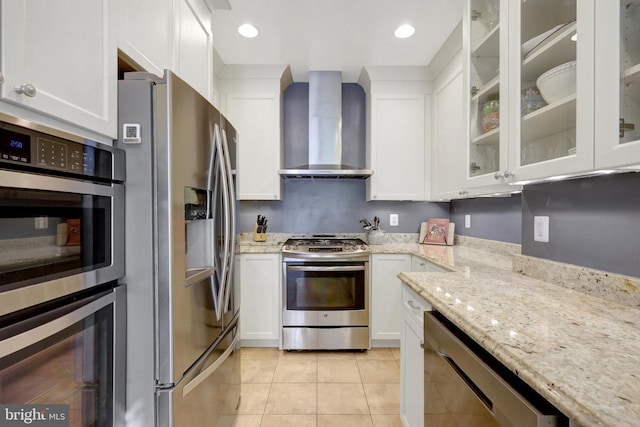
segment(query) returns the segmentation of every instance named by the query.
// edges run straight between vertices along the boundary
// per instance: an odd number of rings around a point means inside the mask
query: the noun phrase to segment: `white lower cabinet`
[[[424,427],[424,384],[423,313],[431,309],[430,305],[407,286],[403,284],[401,288],[402,294],[402,324],[401,347],[401,401],[400,416],[404,427]]]
[[[243,346],[254,346],[275,347],[279,346],[280,324],[281,267],[280,254],[243,254],[238,257],[239,261],[235,268],[239,269],[240,303],[240,333]]]
[[[429,268],[431,263],[430,263],[424,259],[416,256],[412,256],[411,259],[411,271],[414,272],[425,272],[430,271]]]
[[[411,256],[407,254],[372,254],[371,259],[371,341],[373,347],[398,346],[401,333],[401,310],[397,303],[400,299],[401,291],[401,282],[397,277],[398,273],[411,271]]]
[[[449,272],[450,270],[446,268],[429,261],[423,258],[413,255],[411,258],[411,272]]]

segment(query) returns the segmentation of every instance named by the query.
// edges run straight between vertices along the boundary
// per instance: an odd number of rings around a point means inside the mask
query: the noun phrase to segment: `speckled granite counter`
[[[577,267],[518,256],[519,246],[456,236],[457,245],[452,247],[421,245],[417,243],[417,234],[388,234],[384,245],[370,245],[371,254],[405,253],[417,256],[456,271],[449,273],[403,273],[398,276],[436,309],[446,316],[579,425],[588,426],[624,426],[637,424],[640,419],[640,312],[637,308],[640,291],[640,281]],[[239,238],[238,253],[278,253],[289,234],[268,234],[267,243],[253,242],[249,232]],[[601,287],[603,278],[615,282],[618,289],[613,296],[607,294],[611,283]],[[539,277],[545,281],[526,276],[521,273]],[[366,235],[349,235],[366,239]]]
[[[431,249],[424,248],[426,258],[456,268],[456,273],[402,273],[399,277],[437,310],[446,316],[579,425],[588,426],[619,426],[636,425],[640,417],[640,311],[632,308],[512,272],[510,258],[463,247],[454,246],[446,256],[446,262],[441,254],[431,255]]]

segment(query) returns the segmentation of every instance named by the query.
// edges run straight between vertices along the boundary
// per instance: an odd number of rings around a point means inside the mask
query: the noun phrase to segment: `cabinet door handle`
[[[0,84],[1,86],[4,82],[4,77],[2,73],[0,73]]]
[[[29,83],[24,83],[20,86],[18,86],[14,87],[14,91],[19,94],[23,94],[30,97],[34,97],[35,96],[37,92],[35,86]]]
[[[635,130],[635,125],[632,123],[626,123],[624,118],[620,118],[619,131],[619,137],[621,138],[625,136],[625,132],[631,131]]]
[[[424,346],[424,341],[421,340],[420,343],[420,348],[422,349],[426,348]]]
[[[494,179],[499,180],[505,178],[503,179],[507,179],[513,177],[514,177],[514,173],[510,172],[509,170],[505,170],[503,173],[497,172],[494,175]]]
[[[415,304],[412,300],[408,300],[407,304],[413,309],[415,310],[419,310],[420,308],[419,306],[415,305]]]

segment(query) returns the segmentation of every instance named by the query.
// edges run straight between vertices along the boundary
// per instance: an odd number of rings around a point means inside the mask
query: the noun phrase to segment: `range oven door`
[[[368,326],[369,320],[369,283],[368,262],[284,262],[283,326],[287,327],[291,326],[295,327],[306,326],[319,327],[335,326],[339,327],[352,326]]]
[[[0,426],[21,412],[46,414],[48,420],[65,420],[62,425],[107,427],[124,425],[125,368],[124,363],[126,326],[123,321],[126,314],[123,288],[106,285],[97,289],[99,293],[83,297],[66,298],[63,304],[54,305],[48,304],[0,318]]]
[[[104,184],[12,170],[0,170],[0,316],[118,279],[124,275],[124,252],[118,249],[124,240],[124,188],[122,184]]]

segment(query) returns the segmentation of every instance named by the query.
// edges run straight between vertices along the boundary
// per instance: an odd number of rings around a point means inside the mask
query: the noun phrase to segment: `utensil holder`
[[[384,231],[380,230],[370,230],[368,234],[368,243],[371,245],[379,245],[384,244],[385,238],[385,236]]]
[[[256,223],[254,226],[253,239],[254,241],[259,242],[265,242],[266,240],[266,232],[258,232],[258,226]]]

